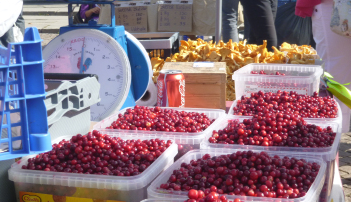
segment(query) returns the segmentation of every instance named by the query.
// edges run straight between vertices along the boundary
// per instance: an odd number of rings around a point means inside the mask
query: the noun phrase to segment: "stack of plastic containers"
[[[148,198],[157,199],[157,198],[174,199],[172,200],[179,199],[187,199],[187,192],[183,191],[172,191],[160,189],[160,185],[166,183],[173,171],[180,168],[182,163],[190,163],[191,160],[196,160],[202,158],[205,154],[209,154],[212,156],[217,156],[225,154],[231,154],[237,151],[243,151],[240,149],[203,149],[199,150],[194,150],[189,152],[182,157],[171,166],[152,182],[148,189]],[[310,157],[307,155],[301,153],[297,154],[289,152],[275,151],[267,151],[268,155],[272,156],[277,155],[282,158],[285,156],[298,158],[299,159],[304,159],[308,162],[316,162],[321,166],[319,172],[310,188],[305,196],[303,197],[291,199],[274,198],[256,197],[231,195],[227,195],[227,199],[231,201],[238,198],[244,201],[261,202],[318,202],[319,195],[322,189],[325,176],[326,163],[321,159]],[[260,152],[257,150],[251,150],[254,152]]]
[[[43,71],[43,61],[41,51],[41,40],[37,28],[27,28],[24,37],[25,42],[17,43],[10,43],[7,49],[0,47],[0,112],[1,122],[0,126],[1,131],[0,148],[0,160],[12,159],[24,156],[33,152],[39,153],[51,149],[51,140],[48,132],[47,115],[46,108],[44,103],[45,95]]]
[[[319,81],[323,71],[320,65],[295,65],[261,64],[250,64],[233,73],[233,79],[235,82],[235,87],[237,100],[240,100],[242,96],[250,97],[251,93],[255,93],[259,91],[267,92],[288,91],[295,91],[300,94],[309,95],[319,91]],[[321,181],[324,185],[323,190],[320,196],[320,201],[326,201],[331,192],[331,188],[333,183],[335,158],[339,147],[341,135],[342,113],[338,104],[338,113],[336,118],[303,118],[309,124],[314,124],[323,128],[330,126],[337,134],[332,146],[323,148],[284,147],[274,146],[259,146],[232,144],[220,144],[210,143],[209,139],[212,135],[212,131],[206,134],[206,136],[201,144],[201,149],[231,149],[271,151],[287,152],[293,155],[304,155],[310,158],[322,159],[326,163],[325,180]],[[234,101],[230,109],[226,118],[222,119],[220,123],[216,125],[216,130],[220,130],[224,128],[228,125],[228,121],[237,119],[241,122],[252,117],[236,116],[233,108],[237,105],[237,101]],[[265,74],[260,74],[258,73],[263,70]],[[284,75],[275,75],[279,72],[278,74],[286,74]]]
[[[9,169],[11,164],[15,162],[15,158],[30,154],[43,152],[51,149],[51,141],[48,129],[46,110],[44,103],[45,96],[43,72],[43,61],[41,51],[41,40],[37,28],[28,28],[25,30],[24,41],[19,43],[9,43],[8,48],[4,48],[0,46],[0,130],[0,190],[0,201],[15,201],[15,193],[13,183],[8,180],[7,170]]]
[[[267,92],[277,92],[278,90],[285,91],[295,91],[300,94],[311,95],[315,92],[319,92],[320,77],[323,73],[323,69],[319,65],[315,65],[273,64],[250,64],[234,72],[232,78],[235,82],[235,91],[237,100],[244,96],[249,97],[251,93],[260,91]],[[253,74],[250,72],[255,71],[258,72],[262,70],[265,71],[266,75],[262,74]],[[281,73],[286,74],[285,76],[279,75],[275,75],[277,71]]]
[[[137,131],[110,129],[106,129],[106,127],[109,127],[112,123],[118,119],[118,114],[124,114],[127,109],[125,109],[103,120],[94,126],[94,130],[100,130],[103,134],[107,132],[111,134],[121,133],[126,135],[130,135],[134,134],[140,136],[152,138],[161,138],[161,137],[173,140],[179,145],[178,154],[175,159],[177,159],[190,150],[196,149],[200,149],[200,143],[204,140],[205,134],[215,129],[215,125],[219,123],[221,119],[225,117],[226,115],[224,110],[210,109],[183,108],[179,109],[180,108],[161,107],[161,109],[172,109],[180,111],[191,112],[203,113],[211,119],[216,119],[215,122],[210,125],[205,131],[198,133],[190,133],[174,132],[152,131]]]
[[[269,146],[271,147],[263,146],[244,145],[234,144],[222,144],[210,143],[208,139],[212,136],[212,132],[207,134],[204,140],[201,144],[201,149],[213,149],[217,148],[222,149],[231,149],[254,150],[258,150],[287,152],[293,155],[299,153],[301,153],[310,157],[314,157],[323,159],[326,164],[326,177],[324,183],[323,192],[320,197],[324,199],[330,194],[334,176],[334,167],[336,155],[338,151],[340,143],[341,133],[341,128],[338,120],[334,121],[328,121],[321,119],[311,119],[307,120],[305,119],[308,124],[314,124],[323,128],[325,128],[329,126],[332,127],[333,131],[337,133],[336,137],[332,146],[323,148],[313,148],[295,147],[291,147]],[[220,124],[216,125],[218,130],[225,128],[228,124],[228,120],[233,120],[237,119],[241,122],[245,119],[251,118],[252,117],[234,116],[229,115],[224,119],[222,119]]]
[[[177,153],[177,145],[174,143],[169,147],[144,171],[140,174],[135,176],[112,176],[89,174],[91,175],[60,172],[52,172],[22,169],[22,166],[27,164],[28,157],[23,158],[22,160],[13,165],[9,172],[9,179],[14,181],[16,190],[17,200],[19,202],[21,197],[25,195],[38,196],[41,198],[50,197],[60,198],[63,202],[70,197],[81,198],[94,199],[94,201],[118,201],[139,202],[147,197],[147,188],[149,185],[162,171],[173,163],[173,159]],[[110,135],[114,137],[119,137],[126,140],[134,138],[144,140],[148,138],[136,135],[132,137],[118,134]],[[57,143],[63,139],[69,139],[72,137],[68,136],[69,137],[62,137],[52,142]],[[69,198],[72,202],[74,198]],[[159,138],[161,139],[168,140],[165,138]]]

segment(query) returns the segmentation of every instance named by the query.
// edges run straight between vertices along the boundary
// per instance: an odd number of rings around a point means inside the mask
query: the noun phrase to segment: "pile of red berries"
[[[279,91],[276,93],[269,92],[267,93],[260,91],[256,93],[252,93],[250,98],[243,96],[239,101],[238,99],[237,104],[234,108],[234,115],[252,116],[256,114],[262,116],[267,113],[279,113],[279,112],[290,115],[297,114],[305,118],[336,118],[338,110],[336,101],[330,97],[319,97],[316,91],[313,96],[301,95],[293,91],[289,92],[284,91],[284,92]]]
[[[242,123],[237,120],[229,120],[227,126],[223,130],[213,131],[212,135],[209,139],[209,143],[230,144],[250,145],[273,146],[305,147],[311,148],[324,147],[328,147],[332,145],[336,136],[331,127],[324,128],[312,124],[308,124],[298,115],[289,115],[280,113],[276,114],[271,114],[269,113],[262,116],[256,115],[250,119],[244,119]]]
[[[260,74],[267,75],[267,73],[263,70],[258,71],[260,72],[255,71],[251,71],[251,74]],[[282,73],[278,71],[276,71],[275,74],[273,73],[269,74],[271,75],[278,75],[285,76],[285,73]]]
[[[205,197],[205,193],[201,190],[199,190],[191,189],[190,191],[189,189],[188,195],[189,199],[183,202],[229,202],[229,201],[225,195],[220,196],[217,192],[211,192],[207,195]],[[241,200],[240,199],[236,199],[232,202],[241,202]]]
[[[192,189],[204,191],[204,195],[214,192],[221,194],[262,197],[281,198],[297,198],[305,196],[307,192],[313,183],[319,171],[320,167],[317,163],[307,162],[306,160],[286,157],[282,158],[278,156],[271,157],[266,152],[256,153],[249,151],[237,151],[236,153],[212,157],[208,154],[197,160],[192,160],[189,164],[185,163],[181,163],[181,168],[174,170],[167,183],[159,185],[161,189],[179,191],[188,191]]]
[[[178,132],[192,132],[192,133],[204,131],[207,128],[216,120],[212,119],[209,119],[206,115],[202,113],[179,111],[171,109],[162,109],[159,107],[154,107],[136,106],[132,109],[127,109],[124,114],[119,114],[118,119],[112,123],[110,127],[107,127],[107,129],[115,129],[136,130],[155,131]]]
[[[40,154],[33,158],[28,159],[28,164],[22,166],[22,169],[38,170],[73,173],[96,174],[104,175],[127,176],[134,176],[140,174],[146,169],[172,144],[171,140],[166,141],[158,139],[144,140],[123,140],[118,137],[112,137],[101,133],[97,131],[94,131],[84,136],[79,134],[72,137],[70,141],[63,140],[57,144],[54,144],[52,150],[48,152]]]

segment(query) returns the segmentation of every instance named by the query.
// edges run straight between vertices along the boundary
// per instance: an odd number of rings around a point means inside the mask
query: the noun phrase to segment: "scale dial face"
[[[55,38],[47,45],[43,51],[44,63],[44,73],[80,73],[97,74],[101,86],[99,95],[100,94],[101,101],[91,107],[91,121],[100,121],[120,109],[125,101],[129,91],[131,83],[131,70],[129,60],[123,48],[110,36],[98,30],[90,29],[79,29],[77,30],[69,31]]]

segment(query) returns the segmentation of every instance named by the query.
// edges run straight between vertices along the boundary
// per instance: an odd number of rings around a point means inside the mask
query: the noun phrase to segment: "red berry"
[[[191,200],[192,199],[198,199],[198,191],[193,189],[191,189],[190,191],[189,189],[188,196]]]

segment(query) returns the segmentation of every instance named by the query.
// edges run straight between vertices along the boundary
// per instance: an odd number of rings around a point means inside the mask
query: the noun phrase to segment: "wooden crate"
[[[185,79],[185,107],[194,108],[201,108],[226,109],[226,62],[218,62],[212,63],[213,67],[194,67],[194,62],[166,62],[163,68],[165,70],[180,70],[183,72]],[[202,63],[196,63],[195,65],[199,66],[203,66]]]

